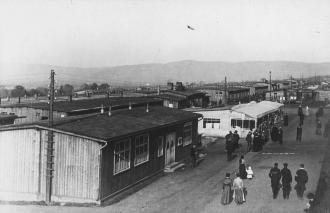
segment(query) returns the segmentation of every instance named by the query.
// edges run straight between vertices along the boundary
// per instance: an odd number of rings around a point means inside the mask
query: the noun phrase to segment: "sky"
[[[173,61],[186,60],[238,62],[241,61],[273,61],[277,60],[311,62],[330,62],[330,0],[194,0],[28,0],[0,0],[0,63],[46,64],[63,66],[84,67],[97,67],[153,63],[165,63]],[[192,26],[195,30],[188,29],[187,25]]]

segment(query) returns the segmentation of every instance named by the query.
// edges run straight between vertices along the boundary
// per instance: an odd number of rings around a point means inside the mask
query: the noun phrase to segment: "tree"
[[[4,98],[9,96],[10,93],[9,90],[8,90],[4,88],[0,88],[0,98]]]
[[[92,85],[90,87],[91,90],[97,90],[98,88],[98,87],[97,83],[92,83]]]
[[[60,86],[59,93],[60,95],[64,95],[67,96],[72,95],[74,88],[73,86],[69,84],[65,84],[64,86]]]
[[[80,90],[89,90],[90,88],[90,86],[86,83],[84,83],[84,84],[80,86]]]
[[[11,92],[11,96],[14,97],[23,97],[26,93],[26,91],[24,87],[20,85],[17,85]]]
[[[110,86],[110,85],[106,83],[102,83],[99,87],[100,90],[108,90]]]
[[[42,87],[37,87],[36,89],[38,93],[38,96],[47,96],[48,94],[48,88]]]

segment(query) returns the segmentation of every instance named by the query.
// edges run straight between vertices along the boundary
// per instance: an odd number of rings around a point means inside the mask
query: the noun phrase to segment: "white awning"
[[[264,116],[268,114],[279,110],[283,105],[283,104],[275,102],[267,101],[263,101],[258,103],[254,102],[251,102],[247,104],[243,104],[232,107],[232,110],[237,112],[245,114],[253,118],[259,118]]]

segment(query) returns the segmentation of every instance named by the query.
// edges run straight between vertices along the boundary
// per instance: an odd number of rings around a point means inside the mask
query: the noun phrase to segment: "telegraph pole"
[[[272,88],[271,75],[271,71],[269,71],[269,75],[270,89],[270,100],[272,100]]]
[[[54,162],[54,151],[53,130],[52,132],[53,124],[53,114],[54,94],[55,96],[54,87],[54,78],[55,74],[54,70],[51,70],[50,80],[49,95],[49,107],[48,126],[49,130],[48,131],[47,151],[47,155],[46,176],[46,202],[49,203],[51,202],[52,186],[53,170],[55,169],[53,168]]]
[[[223,95],[224,99],[223,98],[224,101],[224,105],[227,105],[227,77],[225,77],[224,93],[224,97]]]

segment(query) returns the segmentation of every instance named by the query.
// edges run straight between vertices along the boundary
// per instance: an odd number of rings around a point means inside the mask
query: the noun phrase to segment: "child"
[[[253,177],[253,172],[251,167],[250,165],[246,171],[247,173],[247,178],[251,180]]]

